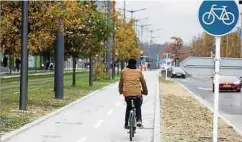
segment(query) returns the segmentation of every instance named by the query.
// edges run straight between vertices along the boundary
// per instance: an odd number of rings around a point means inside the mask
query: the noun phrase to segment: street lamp
[[[138,31],[137,26],[137,22],[144,20],[147,20],[149,18],[147,17],[148,18],[136,19],[135,20],[135,28],[136,34]],[[137,33],[137,35],[138,35],[138,34]]]
[[[125,10],[131,13],[131,18],[133,18],[133,14],[137,12],[146,10],[148,8],[141,8],[143,9],[133,10]]]
[[[140,66],[142,72],[142,66],[143,54],[143,50],[141,50],[140,53]]]
[[[123,10],[131,13],[131,18],[133,18],[133,15],[134,13],[142,11],[147,10],[147,8],[144,8],[136,10],[129,10],[120,8],[118,9]]]
[[[140,26],[141,28],[141,34],[140,37],[141,35],[140,39],[141,43],[143,42],[143,29],[146,27],[150,26],[152,24],[145,24],[147,25],[142,25]],[[138,26],[140,25],[136,25]]]

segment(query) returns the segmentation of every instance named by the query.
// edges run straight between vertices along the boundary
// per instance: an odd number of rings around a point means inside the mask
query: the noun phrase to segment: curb
[[[159,87],[159,75],[157,75],[157,85],[156,90],[155,101],[156,99],[155,103],[155,107],[154,122],[154,127],[153,138],[153,142],[161,142],[161,125],[160,121],[161,123],[160,116],[160,97],[159,90],[160,92]]]
[[[214,111],[212,106],[211,106],[201,98],[200,97],[196,95],[186,87],[182,84],[178,82],[176,83],[178,83],[187,91],[188,91],[190,95],[192,95],[195,99],[199,101],[200,103],[201,104],[205,106],[213,113]],[[218,117],[222,119],[226,124],[232,127],[233,127],[233,128],[238,134],[242,136],[242,132],[238,127],[233,124],[227,119],[218,112]]]
[[[50,113],[38,119],[33,121],[33,122],[27,124],[20,128],[9,133],[2,136],[0,134],[0,142],[7,142],[5,141],[9,140],[15,136],[16,136],[21,133],[22,133],[35,126],[41,123],[46,120],[47,120],[53,116],[54,116],[62,112],[79,103],[93,96],[99,92],[100,92],[108,88],[117,84],[117,82],[115,83],[113,83],[100,89],[96,90],[77,100],[61,108],[56,110],[56,111]]]

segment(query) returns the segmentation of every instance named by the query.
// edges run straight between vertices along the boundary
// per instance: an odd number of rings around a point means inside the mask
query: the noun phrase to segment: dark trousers
[[[134,98],[134,103],[136,110],[136,121],[142,121],[142,117],[141,108],[143,102],[143,98],[141,94],[140,96],[136,97],[125,97],[126,104],[127,104],[125,116],[125,125],[129,124],[128,123],[129,115],[132,108],[131,102],[131,98]]]

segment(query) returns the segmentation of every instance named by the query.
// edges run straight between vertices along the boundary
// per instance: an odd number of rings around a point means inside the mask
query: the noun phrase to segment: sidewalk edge
[[[155,98],[156,102],[155,100],[155,111],[154,126],[153,141],[154,142],[161,142],[161,123],[159,122],[161,122],[160,118],[161,120],[160,109],[160,92],[159,87],[160,89],[159,84],[159,75],[157,75],[157,84]]]
[[[90,93],[85,96],[84,96],[77,100],[65,106],[50,113],[44,116],[39,118],[40,119],[34,120],[34,121],[23,126],[18,129],[15,130],[11,132],[4,135],[0,136],[0,142],[4,142],[8,140],[9,140],[15,136],[16,136],[21,133],[22,133],[35,126],[52,117],[53,116],[54,116],[62,112],[79,103],[83,101],[84,100],[85,100],[98,93],[99,92],[100,92],[108,88],[117,84],[117,82],[113,83],[100,89],[94,91]]]

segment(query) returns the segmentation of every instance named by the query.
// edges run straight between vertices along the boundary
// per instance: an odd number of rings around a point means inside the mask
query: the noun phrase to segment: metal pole
[[[21,63],[21,73],[20,94],[19,105],[19,109],[25,111],[27,110],[27,106],[28,90],[28,55],[27,51],[28,37],[28,1],[22,1],[22,46]]]
[[[123,28],[125,28],[126,16],[126,11],[125,13],[126,9],[126,1],[124,0],[124,15],[123,24]],[[124,60],[123,58],[121,61],[121,70],[123,70],[125,65]]]
[[[61,17],[59,19],[59,30],[57,35],[57,39],[56,54],[56,59],[55,64],[56,62],[55,69],[55,74],[56,72],[55,78],[56,76],[55,82],[56,80],[55,85],[56,85],[55,90],[56,88],[55,94],[55,98],[58,99],[63,99],[63,73],[64,57],[64,36],[63,29],[64,31],[63,25],[63,21]],[[63,9],[63,4],[62,7]]]
[[[168,75],[167,67],[168,69],[167,65],[168,53],[166,53],[166,60],[165,65],[166,73],[165,80],[167,80],[167,75],[168,77],[167,73]]]
[[[226,54],[225,52],[226,56],[227,58],[228,56],[228,39],[229,35],[226,35]]]
[[[242,53],[241,40],[241,36],[242,22],[242,13],[240,13],[240,17],[241,23],[239,34],[239,46],[241,49],[240,54],[240,58],[242,58]]]
[[[218,136],[218,115],[219,99],[219,78],[220,62],[220,51],[221,37],[216,37],[216,44],[215,61],[215,77],[214,75],[215,82],[214,99],[214,107],[213,124],[213,142],[217,142]]]
[[[106,64],[107,70],[106,71],[107,75],[107,79],[111,79],[110,76],[111,78],[110,73],[110,68],[111,68],[110,64],[111,58],[110,49],[111,47],[110,42],[110,38],[109,36],[106,42],[107,52],[107,60]],[[110,8],[110,0],[108,0],[107,3],[107,14],[108,12],[107,17],[107,23],[108,23],[110,16],[110,11],[111,13]]]
[[[89,70],[89,86],[91,86],[92,88],[93,84],[93,60],[91,54],[89,56],[89,63],[90,61]]]

